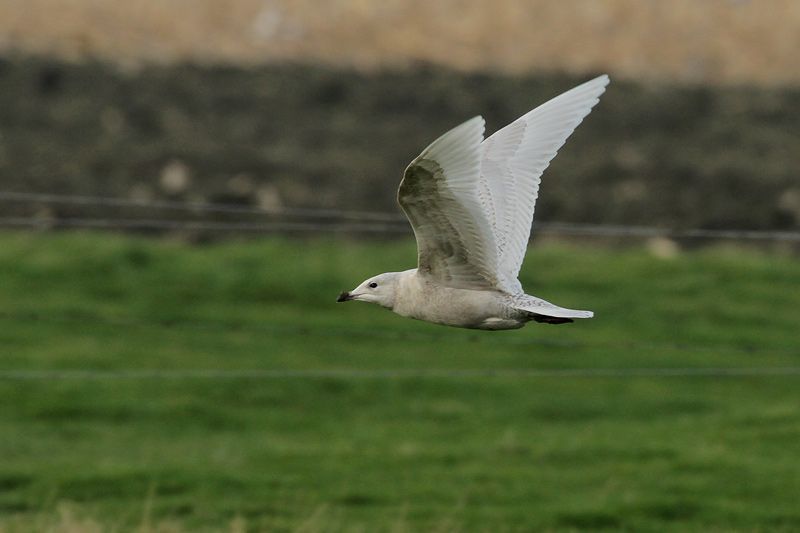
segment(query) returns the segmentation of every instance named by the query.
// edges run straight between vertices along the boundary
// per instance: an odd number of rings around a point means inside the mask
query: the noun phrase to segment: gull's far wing
[[[484,210],[488,215],[497,248],[497,268],[499,283],[507,292],[515,293],[523,291],[517,278],[528,244],[541,175],[574,130],[589,113],[609,82],[608,76],[603,75],[576,87],[550,100],[524,115],[486,139],[481,146],[482,158],[479,196]]]
[[[488,218],[478,196],[478,183],[480,178],[481,144],[483,139],[484,121],[482,117],[475,117],[441,136],[423,151],[406,169],[398,191],[398,201],[412,226],[418,246],[418,271],[445,286],[481,290],[490,290],[497,288],[496,271],[497,252]]]
[[[557,306],[549,302],[531,295],[523,294],[518,294],[509,298],[507,302],[509,306],[519,310],[526,311],[541,316],[545,317],[568,318],[572,319],[577,318],[593,318],[593,311],[569,309]]]

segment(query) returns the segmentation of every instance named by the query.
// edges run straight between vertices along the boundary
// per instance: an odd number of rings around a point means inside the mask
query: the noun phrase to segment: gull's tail
[[[512,297],[509,305],[515,309],[531,313],[534,321],[541,322],[559,324],[557,323],[571,322],[575,319],[592,318],[594,312],[586,310],[577,310],[560,307],[539,298],[526,294],[520,294]]]

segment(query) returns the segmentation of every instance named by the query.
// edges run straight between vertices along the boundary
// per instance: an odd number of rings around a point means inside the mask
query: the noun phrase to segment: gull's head
[[[368,278],[354,289],[348,292],[342,292],[337,299],[337,302],[342,302],[355,300],[376,303],[384,307],[390,308],[394,307],[395,295],[399,273],[392,272],[382,274]]]

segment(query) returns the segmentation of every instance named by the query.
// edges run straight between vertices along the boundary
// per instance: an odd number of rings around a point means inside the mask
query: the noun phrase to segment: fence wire
[[[218,203],[185,202],[162,200],[142,200],[113,197],[50,194],[0,191],[0,201],[33,205],[44,204],[87,206],[102,208],[129,208],[176,211],[189,215],[208,213],[223,213],[242,216],[257,215],[301,219],[297,221],[272,221],[268,222],[187,220],[147,217],[132,218],[109,217],[12,217],[0,218],[0,227],[9,227],[43,229],[74,228],[135,230],[192,231],[265,233],[288,232],[322,232],[390,234],[411,234],[410,226],[402,215],[393,213],[334,209],[285,207],[273,208]],[[631,225],[581,224],[550,222],[537,222],[534,226],[536,233],[559,235],[616,238],[656,238],[787,242],[800,243],[800,231],[770,231],[730,229],[705,229],[701,228],[679,229]]]
[[[800,377],[800,367],[658,367],[654,368],[567,368],[557,369],[523,368],[457,369],[367,369],[340,368],[320,369],[248,369],[242,370],[220,369],[195,369],[177,370],[155,369],[139,370],[135,369],[106,371],[97,369],[75,370],[0,370],[0,381],[102,381],[143,380],[263,380],[286,379],[440,379],[503,378],[511,379],[594,378],[622,379],[629,378],[747,378],[770,377]]]
[[[226,222],[156,219],[71,218],[0,217],[0,227],[19,227],[37,229],[79,228],[90,229],[155,230],[197,232],[201,231],[218,232],[279,233],[306,232],[367,233],[389,234],[394,233],[411,233],[411,226],[392,225],[377,223],[332,223],[298,222]]]
[[[32,193],[8,191],[0,191],[0,201],[14,202],[56,204],[107,207],[122,207],[179,211],[194,213],[207,212],[253,215],[266,215],[323,218],[337,218],[391,222],[406,222],[400,214],[364,211],[316,208],[278,207],[274,208],[233,204],[181,201],[127,199],[129,198],[76,195]]]

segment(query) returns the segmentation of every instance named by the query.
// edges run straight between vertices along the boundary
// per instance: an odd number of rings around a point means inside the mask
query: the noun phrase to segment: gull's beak
[[[338,297],[336,301],[339,302],[345,302],[353,299],[353,296],[348,292],[346,291],[341,293]]]

